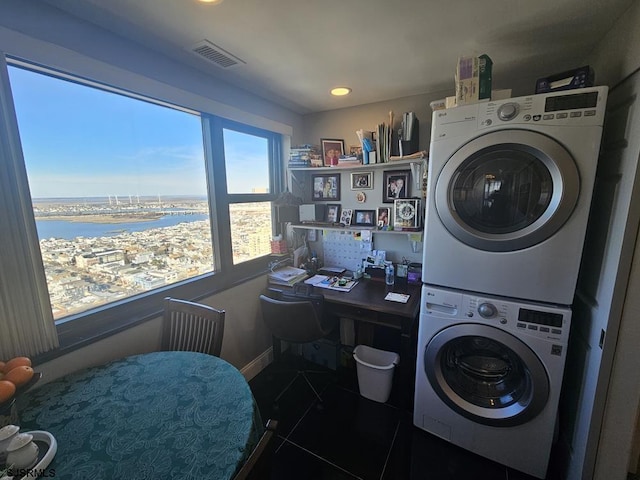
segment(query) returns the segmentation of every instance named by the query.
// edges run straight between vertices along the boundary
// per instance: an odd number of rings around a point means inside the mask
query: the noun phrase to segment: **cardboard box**
[[[491,94],[492,74],[492,60],[486,55],[482,55],[478,57],[459,57],[455,76],[456,82],[456,105],[463,105],[472,103],[476,103],[484,99],[489,99]]]

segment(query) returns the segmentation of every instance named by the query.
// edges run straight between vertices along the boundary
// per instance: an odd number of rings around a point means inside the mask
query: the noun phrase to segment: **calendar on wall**
[[[354,271],[361,265],[361,260],[371,254],[373,248],[371,235],[362,235],[362,232],[357,230],[323,230],[324,266],[339,266]]]

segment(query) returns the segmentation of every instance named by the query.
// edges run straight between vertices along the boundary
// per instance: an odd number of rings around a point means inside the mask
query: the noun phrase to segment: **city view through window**
[[[213,251],[201,119],[197,115],[70,82],[16,67],[10,67],[9,72],[37,229],[54,318],[58,319],[157,288],[215,271],[217,253]],[[236,187],[229,179],[227,190],[268,192],[269,179],[261,166],[269,164],[264,138],[225,133],[225,162],[229,178],[239,183]],[[233,260],[235,264],[269,253],[271,233],[271,204],[267,202],[230,204]]]

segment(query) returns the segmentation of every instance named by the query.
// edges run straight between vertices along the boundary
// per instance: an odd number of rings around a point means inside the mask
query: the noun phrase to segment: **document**
[[[400,293],[390,292],[386,295],[385,300],[393,301],[401,303],[405,303],[409,300],[410,296],[409,294],[402,294]]]

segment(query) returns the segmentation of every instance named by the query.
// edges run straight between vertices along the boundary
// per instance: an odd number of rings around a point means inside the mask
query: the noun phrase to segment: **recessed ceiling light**
[[[348,94],[352,92],[351,88],[345,87],[337,87],[332,89],[330,93],[335,96],[343,96]]]
[[[202,3],[205,3],[213,5],[216,5],[221,3],[225,0],[198,0]]]

